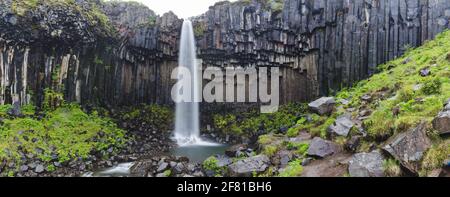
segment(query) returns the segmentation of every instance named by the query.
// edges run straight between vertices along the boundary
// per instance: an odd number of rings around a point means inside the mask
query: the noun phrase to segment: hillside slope
[[[264,115],[242,118],[238,117],[233,120],[241,120],[222,130],[246,131],[249,118],[264,125],[267,119],[273,119],[271,123],[282,128],[273,130],[265,129],[266,135],[259,136],[258,145],[260,155],[235,162],[229,166],[229,171],[242,172],[244,166],[253,163],[259,167],[253,175],[264,176],[448,176],[448,164],[450,153],[450,140],[445,136],[449,133],[450,119],[450,33],[448,30],[417,49],[410,49],[403,57],[379,66],[379,72],[367,80],[361,81],[353,88],[342,90],[334,97],[322,98],[310,104],[308,109],[298,108],[296,119],[283,110],[270,117],[283,116],[294,122],[289,123],[276,121],[276,118],[268,118]],[[217,116],[215,121],[224,125],[225,118]],[[214,169],[207,161],[205,165]],[[267,156],[267,159],[261,159],[261,155]],[[282,129],[287,125],[291,129]]]

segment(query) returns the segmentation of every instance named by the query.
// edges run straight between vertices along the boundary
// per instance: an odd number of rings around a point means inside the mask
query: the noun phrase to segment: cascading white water
[[[196,50],[194,33],[191,21],[185,20],[182,27],[179,55],[179,67],[185,67],[191,72],[191,81],[183,80],[183,83],[191,83],[189,84],[183,84],[183,87],[191,87],[192,102],[177,102],[176,108],[175,127],[175,138],[179,146],[202,145],[211,145],[213,144],[203,141],[200,137],[200,130],[199,123],[200,125],[199,103],[197,102],[201,90],[199,86],[199,70],[196,58]]]

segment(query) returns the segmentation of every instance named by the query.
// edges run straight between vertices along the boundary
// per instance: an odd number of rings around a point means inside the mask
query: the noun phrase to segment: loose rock
[[[320,114],[318,115],[323,115],[330,114],[334,109],[336,102],[334,98],[332,97],[323,97],[313,102],[308,105],[311,111],[312,110],[314,112]]]
[[[351,177],[383,177],[385,176],[383,168],[383,161],[384,159],[382,155],[378,152],[373,152],[369,153],[365,153],[355,154],[352,158],[349,163],[349,173]]]
[[[337,144],[333,143],[334,142],[324,140],[318,137],[317,137],[313,139],[307,152],[308,155],[314,157],[324,158],[328,156],[330,156],[338,152],[339,152],[339,148]]]

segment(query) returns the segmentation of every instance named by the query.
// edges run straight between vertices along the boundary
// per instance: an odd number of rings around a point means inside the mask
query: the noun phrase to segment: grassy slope
[[[78,105],[70,104],[63,104],[53,109],[47,107],[44,112],[39,112],[36,114],[33,106],[26,106],[22,108],[23,117],[18,118],[10,117],[6,112],[12,107],[9,105],[4,105],[0,106],[0,118],[4,119],[0,125],[0,164],[5,161],[9,168],[1,170],[0,176],[14,176],[21,166],[25,164],[26,158],[33,157],[43,162],[46,166],[46,170],[50,172],[57,169],[52,163],[56,161],[63,164],[73,160],[86,159],[94,153],[98,153],[106,157],[116,153],[126,144],[125,132],[117,127],[110,119],[98,116],[96,112],[89,114],[85,113]],[[45,114],[42,119],[38,114]]]
[[[369,79],[359,82],[355,87],[340,91],[336,96],[339,103],[336,111],[329,116],[320,116],[311,114],[299,107],[297,113],[286,113],[282,111],[270,116],[290,117],[295,114],[296,118],[287,118],[288,124],[284,121],[276,121],[271,117],[269,122],[277,127],[284,126],[291,127],[285,136],[272,133],[280,133],[275,130],[265,130],[270,134],[260,136],[259,141],[261,153],[270,156],[281,150],[292,150],[297,158],[303,158],[308,145],[307,144],[287,142],[288,137],[297,137],[301,131],[307,132],[314,136],[327,137],[327,129],[335,120],[339,116],[350,111],[354,111],[352,115],[354,119],[360,117],[359,112],[366,110],[372,112],[368,119],[362,121],[363,128],[367,131],[368,135],[363,141],[358,149],[358,153],[370,151],[371,147],[381,147],[390,137],[414,127],[421,121],[427,122],[430,128],[429,135],[433,140],[434,145],[426,154],[423,160],[421,175],[425,175],[434,169],[440,168],[450,153],[450,141],[437,136],[431,127],[431,121],[443,108],[444,104],[450,97],[450,30],[439,35],[433,40],[416,49],[411,49],[402,57],[379,66],[380,72]],[[258,115],[247,117],[242,121],[224,121],[226,116],[216,118],[216,128],[225,125],[230,125],[235,129],[224,128],[222,129],[229,132],[235,130],[241,131],[258,130],[258,127],[247,128],[251,126],[261,124],[245,124],[250,120],[255,120],[264,124],[265,115]],[[297,160],[292,162],[286,170],[282,172],[280,176],[298,175],[302,168]],[[394,175],[399,172],[398,162],[389,158],[385,163],[388,175]],[[339,137],[332,140],[342,145],[352,136],[348,138]],[[419,74],[422,69],[430,69],[431,75],[423,77]],[[366,101],[361,98],[367,95],[371,97],[370,101]],[[347,105],[342,104],[344,100],[348,101]],[[277,174],[269,173],[266,176],[272,176]]]

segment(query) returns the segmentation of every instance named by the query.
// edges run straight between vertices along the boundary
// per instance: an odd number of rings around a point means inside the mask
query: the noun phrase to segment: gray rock
[[[22,116],[21,108],[20,107],[20,103],[16,102],[15,102],[12,107],[13,108],[9,109],[7,113],[8,113],[8,115],[16,117],[18,117]]]
[[[350,140],[347,141],[346,145],[346,149],[352,152],[355,152],[359,146],[361,141],[362,136],[352,136]]]
[[[217,165],[217,167],[224,167],[229,165],[233,162],[231,158],[227,156],[223,155],[217,155],[216,158],[218,160]]]
[[[228,169],[231,176],[240,177],[248,177],[252,176],[253,173],[260,173],[265,171],[269,167],[270,161],[268,157],[264,155],[260,155],[256,156],[240,160],[230,165]]]
[[[370,153],[363,153],[355,154],[349,162],[349,173],[351,177],[383,177],[385,176],[383,168],[383,163],[384,159],[382,155],[378,152],[372,152]]]
[[[438,131],[441,134],[449,134],[450,132],[450,110],[448,110],[446,111],[440,112],[437,117],[433,120],[433,125],[434,129]]]
[[[421,123],[416,127],[411,129],[407,132],[399,134],[392,139],[387,144],[383,149],[390,154],[401,163],[402,166],[409,170],[413,173],[418,173],[420,162],[422,159],[425,152],[430,148],[432,144],[426,133],[426,123]]]
[[[302,160],[302,164],[300,165],[305,166],[306,166],[310,164],[313,160],[313,158],[309,157],[306,158]]]
[[[308,150],[307,153],[309,156],[323,158],[327,157],[339,152],[340,151],[338,145],[330,141],[324,140],[322,138],[316,137],[311,142]]]
[[[167,162],[164,162],[160,163],[157,169],[157,172],[162,172],[166,170],[167,168],[168,170],[169,164]]]
[[[22,165],[20,168],[20,172],[24,172],[28,171],[29,168],[28,165]]]
[[[338,136],[342,136],[347,137],[350,131],[353,127],[355,125],[351,119],[346,116],[342,116],[338,118],[337,119],[334,124],[329,127],[327,132],[333,136],[337,135]]]
[[[166,177],[168,176],[164,173],[159,173],[155,176],[158,177],[162,178],[160,177]]]
[[[332,97],[323,97],[319,99],[313,102],[312,102],[308,105],[311,111],[312,110],[314,112],[320,114],[318,115],[323,115],[330,114],[334,109],[336,102],[334,98]]]
[[[36,173],[40,173],[44,172],[45,169],[43,165],[40,164],[36,166],[35,171]]]
[[[232,146],[225,151],[225,155],[227,155],[229,157],[238,157],[238,153],[243,151],[243,150],[247,149],[247,145],[243,144],[240,144]]]
[[[420,70],[420,75],[423,77],[429,76],[431,73],[430,67],[429,69],[428,67]]]

